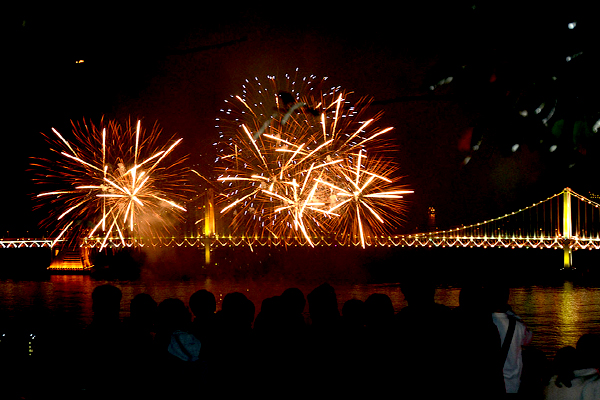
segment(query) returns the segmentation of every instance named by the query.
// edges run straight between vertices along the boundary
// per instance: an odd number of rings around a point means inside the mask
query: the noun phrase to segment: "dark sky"
[[[547,197],[569,185],[582,194],[600,189],[597,176],[598,136],[582,143],[571,134],[560,134],[557,140],[569,151],[549,153],[539,142],[550,131],[535,119],[521,117],[517,111],[524,101],[561,98],[559,105],[585,103],[559,115],[566,121],[598,119],[598,84],[590,71],[598,67],[589,11],[573,7],[533,9],[506,4],[493,6],[458,1],[446,6],[396,4],[368,9],[366,3],[355,9],[297,2],[270,7],[240,8],[234,5],[144,9],[91,7],[13,10],[11,17],[6,59],[9,108],[5,109],[2,132],[3,212],[0,216],[0,235],[21,236],[35,231],[39,216],[33,213],[31,174],[27,170],[29,157],[43,154],[47,146],[39,132],[70,131],[70,120],[139,117],[148,125],[158,121],[166,134],[182,136],[192,164],[209,173],[213,161],[212,144],[218,135],[213,122],[225,97],[238,93],[245,78],[282,75],[298,68],[301,75],[327,76],[329,82],[362,96],[374,96],[373,113],[384,110],[382,125],[395,126],[394,136],[399,145],[398,160],[407,185],[416,191],[409,199],[408,230],[423,225],[428,206],[435,206],[441,226],[478,222]],[[470,138],[483,137],[479,151],[470,153]],[[453,81],[432,91],[428,88],[446,76],[453,76]],[[552,76],[559,76],[560,88],[548,84]],[[522,144],[516,153],[509,151],[514,141]],[[569,66],[564,60],[570,55],[578,55]],[[576,29],[568,29],[568,22],[577,21]],[[471,154],[471,161],[464,166],[463,160]]]

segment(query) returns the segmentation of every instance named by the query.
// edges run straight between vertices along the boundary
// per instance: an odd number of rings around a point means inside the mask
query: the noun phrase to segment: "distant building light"
[[[431,206],[428,209],[428,227],[430,231],[436,229],[437,229],[435,225],[436,225],[435,216],[435,208]]]
[[[82,59],[78,60],[75,62],[78,64],[84,63],[84,60]]]

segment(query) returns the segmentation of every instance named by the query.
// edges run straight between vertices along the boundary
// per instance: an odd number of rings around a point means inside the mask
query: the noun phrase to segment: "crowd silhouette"
[[[469,285],[461,289],[458,308],[451,309],[434,301],[435,285],[423,276],[403,281],[400,288],[408,304],[396,314],[390,297],[374,292],[366,300],[348,299],[340,311],[334,287],[324,282],[306,295],[296,288],[289,288],[280,295],[264,299],[259,310],[243,293],[235,292],[226,294],[218,311],[214,294],[201,288],[188,299],[169,298],[158,303],[146,293],[136,295],[129,304],[130,316],[121,322],[119,316],[122,298],[121,290],[110,284],[98,285],[93,292],[93,320],[81,334],[64,338],[56,326],[54,340],[43,347],[32,376],[41,377],[36,388],[18,388],[25,382],[13,381],[14,390],[5,392],[21,399],[47,397],[49,393],[60,393],[62,398],[107,399],[233,398],[255,394],[265,397],[296,398],[334,396],[338,398],[378,398],[386,396],[435,399],[451,396],[469,399],[489,399],[511,397],[547,399],[600,399],[600,335],[584,334],[575,347],[561,348],[551,363],[543,353],[524,349],[531,339],[531,333],[508,304],[508,287],[499,285]],[[67,370],[69,382],[62,388],[57,386]]]

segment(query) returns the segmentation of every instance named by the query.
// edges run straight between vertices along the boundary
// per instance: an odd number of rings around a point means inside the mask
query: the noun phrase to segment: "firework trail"
[[[318,183],[322,184],[331,189],[330,193],[329,212],[334,212],[346,217],[334,220],[333,231],[353,236],[358,236],[362,247],[365,247],[365,236],[383,235],[387,233],[386,225],[391,224],[397,226],[402,222],[402,211],[404,206],[403,195],[414,192],[410,190],[404,190],[402,186],[398,186],[395,179],[388,177],[393,175],[396,168],[388,161],[375,159],[363,160],[365,158],[361,150],[352,162],[348,162],[345,166],[340,166],[338,173],[344,177],[335,181],[318,179]]]
[[[336,87],[323,91],[325,80],[313,76],[297,79],[287,75],[283,81],[269,75],[265,83],[259,80],[247,81],[241,95],[231,96],[217,121],[220,135],[217,161],[220,174],[217,180],[223,184],[224,204],[221,215],[232,214],[231,226],[236,234],[251,236],[273,236],[277,237],[302,236],[312,246],[312,238],[332,234],[358,237],[364,248],[366,235],[381,234],[400,221],[403,208],[402,194],[413,193],[397,185],[396,167],[391,157],[393,146],[385,134],[394,128],[377,128],[376,122],[382,114],[367,117],[370,100],[363,98],[354,103],[349,102],[350,94]]]
[[[32,163],[38,183],[50,189],[36,195],[39,200],[52,207],[52,211],[42,224],[56,229],[57,235],[55,241],[67,236],[73,239],[83,236],[101,238],[103,248],[109,238],[118,238],[125,244],[125,238],[164,233],[172,227],[172,216],[178,218],[185,209],[181,204],[185,199],[186,189],[183,179],[184,169],[182,165],[184,158],[180,158],[173,162],[169,159],[181,139],[175,140],[171,139],[165,144],[159,144],[161,131],[156,123],[150,132],[142,128],[140,120],[135,127],[129,121],[123,126],[114,121],[101,121],[100,128],[84,120],[83,124],[72,122],[72,140],[68,139],[53,128],[53,135],[44,135],[55,157],[35,159]]]

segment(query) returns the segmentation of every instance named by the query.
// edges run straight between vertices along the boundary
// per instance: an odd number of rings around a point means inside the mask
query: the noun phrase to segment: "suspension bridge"
[[[358,236],[346,235],[335,235],[311,238],[313,246],[362,246],[399,247],[449,247],[558,249],[563,251],[563,263],[565,268],[571,268],[573,252],[577,250],[600,250],[600,204],[574,192],[566,187],[563,191],[522,209],[478,223],[446,230],[404,235],[368,236],[362,240]],[[263,237],[255,236],[237,237],[221,235],[215,232],[214,206],[210,203],[206,208],[208,212],[205,219],[204,234],[192,237],[128,238],[113,237],[109,238],[84,238],[79,245],[79,250],[69,250],[59,251],[60,241],[34,239],[0,240],[0,248],[24,248],[47,247],[53,249],[53,257],[56,261],[52,263],[49,269],[84,269],[90,267],[89,254],[91,249],[137,247],[205,247],[205,262],[210,264],[210,249],[217,246],[307,246],[311,244],[304,237]]]

